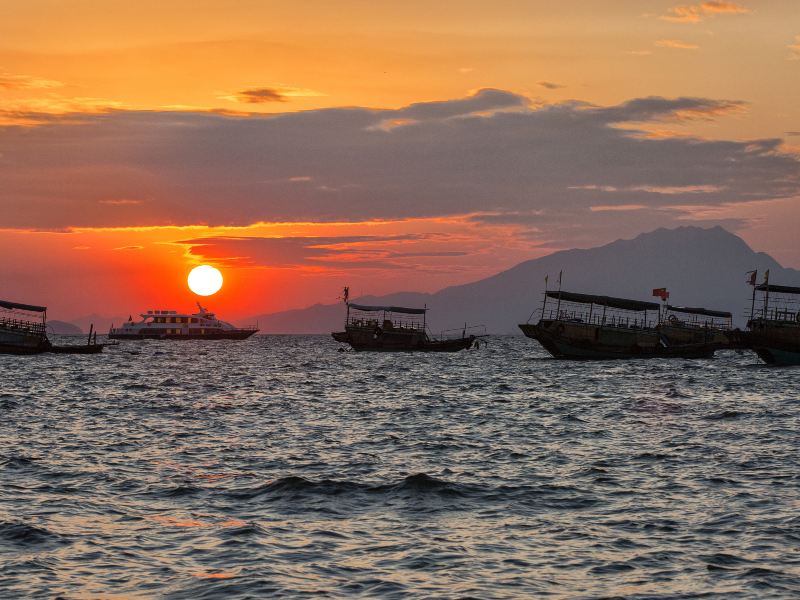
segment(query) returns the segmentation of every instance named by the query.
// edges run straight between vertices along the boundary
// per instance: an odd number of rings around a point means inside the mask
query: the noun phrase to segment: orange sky
[[[597,245],[662,225],[721,223],[788,266],[800,267],[796,240],[800,122],[800,5],[792,0],[725,2],[612,1],[436,2],[195,0],[126,2],[75,0],[0,1],[0,224],[4,296],[52,305],[52,315],[66,319],[90,313],[118,315],[154,308],[188,308],[195,299],[185,286],[185,275],[193,265],[207,261],[222,267],[227,285],[209,302],[222,315],[234,318],[332,300],[348,282],[356,292],[427,291],[475,279],[560,248]]]

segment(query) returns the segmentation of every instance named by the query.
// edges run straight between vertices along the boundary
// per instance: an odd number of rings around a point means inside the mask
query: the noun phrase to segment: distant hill
[[[432,331],[469,324],[485,324],[490,333],[520,333],[517,324],[526,321],[529,315],[541,306],[545,274],[550,276],[550,289],[555,287],[559,271],[563,271],[563,290],[603,294],[648,300],[653,288],[666,287],[671,292],[670,302],[677,305],[701,306],[731,311],[740,326],[750,303],[750,289],[745,282],[745,271],[759,269],[759,281],[765,270],[770,269],[772,282],[800,286],[800,271],[783,267],[767,254],[753,251],[742,239],[720,227],[704,228],[687,226],[674,229],[658,229],[629,240],[619,240],[597,248],[560,251],[544,257],[524,262],[488,278],[464,285],[449,287],[433,294],[407,292],[378,297],[362,297],[355,301],[365,303],[421,306],[427,303]],[[345,311],[341,304],[317,305],[308,308],[255,316],[252,321],[258,320],[262,333],[327,333],[342,326]]]
[[[82,328],[72,323],[56,320],[47,320],[47,329],[48,333],[67,335],[78,335],[83,334]]]

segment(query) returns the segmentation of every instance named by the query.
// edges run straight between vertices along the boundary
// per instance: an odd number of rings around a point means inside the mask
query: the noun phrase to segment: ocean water
[[[328,336],[261,336],[242,342],[125,342],[97,356],[0,357],[0,598],[255,598],[271,596],[498,598],[515,597],[590,598],[797,598],[800,594],[800,369],[766,367],[752,354],[722,353],[717,359],[580,363],[550,360],[531,339],[496,336],[478,350],[445,355],[341,353]]]

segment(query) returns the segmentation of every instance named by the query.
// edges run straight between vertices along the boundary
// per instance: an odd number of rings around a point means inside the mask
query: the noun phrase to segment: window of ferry
[[[196,318],[191,318],[191,323],[197,323],[198,321],[198,319]]]

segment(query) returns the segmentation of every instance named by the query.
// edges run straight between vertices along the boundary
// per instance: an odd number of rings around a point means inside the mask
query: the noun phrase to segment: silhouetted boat
[[[132,340],[158,339],[183,340],[217,340],[221,339],[242,340],[250,337],[258,331],[256,327],[242,328],[236,327],[230,323],[217,319],[215,314],[208,311],[198,303],[199,313],[179,313],[173,310],[151,310],[141,314],[141,320],[136,322],[131,318],[120,327],[110,329],[108,335],[109,339]]]
[[[740,340],[739,331],[733,329],[731,312],[695,307],[685,307],[666,305],[663,310],[660,323],[657,328],[671,346],[690,344],[706,344],[712,346],[714,350],[735,349],[744,347]]]
[[[800,365],[800,299],[800,287],[768,284],[768,272],[764,283],[754,287],[750,318],[747,325],[748,331],[744,333],[744,341],[766,363],[783,366],[790,365]],[[759,306],[757,306],[756,293],[761,293]]]
[[[347,309],[344,331],[332,333],[332,337],[339,342],[348,344],[356,351],[412,351],[435,352],[454,352],[470,348],[476,340],[476,335],[467,335],[465,326],[461,337],[434,339],[428,335],[426,327],[426,316],[427,308],[414,308],[395,306],[372,306],[349,303],[349,289],[345,288],[344,299]]]
[[[680,328],[675,322],[664,332],[660,326],[660,305],[654,302],[562,291],[546,291],[540,321],[535,324],[529,323],[518,325],[525,335],[536,340],[555,358],[591,360],[634,358],[710,358],[719,346],[714,340],[714,335],[708,335],[700,328]],[[555,305],[547,312],[547,298],[555,300]]]
[[[49,343],[46,333],[46,307],[25,304],[0,300],[0,308],[5,309],[0,317],[0,352],[16,354],[34,354],[46,351]],[[17,310],[26,313],[37,313],[41,316],[36,321],[34,316],[16,316]]]
[[[96,334],[93,341],[91,330],[86,344],[58,345],[54,344],[48,339],[46,329],[46,307],[0,300],[0,308],[2,312],[0,316],[0,353],[11,354],[39,354],[47,352],[65,354],[94,354],[103,351],[103,344],[96,343]],[[20,311],[27,316],[19,316]],[[38,314],[38,318],[31,315]]]

